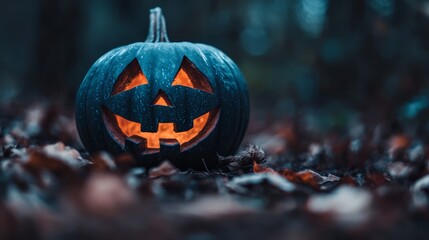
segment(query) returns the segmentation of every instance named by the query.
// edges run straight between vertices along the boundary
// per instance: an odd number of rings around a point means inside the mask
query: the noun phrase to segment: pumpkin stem
[[[150,10],[150,19],[148,36],[145,42],[149,42],[153,43],[160,42],[169,42],[169,40],[167,34],[165,19],[162,13],[161,7],[157,7]]]

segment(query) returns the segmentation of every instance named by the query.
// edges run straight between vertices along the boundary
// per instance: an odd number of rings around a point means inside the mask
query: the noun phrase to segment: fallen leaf
[[[151,169],[149,173],[149,178],[154,179],[152,178],[157,178],[165,176],[170,176],[175,174],[179,172],[179,170],[175,167],[168,161],[164,161],[162,164],[157,167]]]
[[[226,166],[230,171],[235,171],[240,169],[246,166],[251,166],[253,162],[257,162],[258,163],[262,162],[265,158],[265,152],[259,147],[255,145],[248,145],[245,149],[241,151],[237,154],[232,156],[229,156],[225,157],[219,156],[219,161],[222,166]]]
[[[328,182],[338,181],[341,179],[334,175],[330,174],[327,176],[323,176],[316,172],[311,170],[304,170],[299,172],[295,172],[289,169],[283,169],[279,171],[266,167],[261,166],[263,165],[255,163],[253,169],[255,173],[273,173],[282,176],[292,182],[309,185],[314,188],[319,189],[321,185]]]
[[[266,182],[271,185],[285,192],[291,192],[296,189],[295,185],[279,175],[274,173],[269,173],[265,172],[267,173],[248,174],[233,178],[230,182],[228,182],[226,186],[230,189],[240,193],[246,192],[246,186],[253,185],[259,185],[264,182]]]

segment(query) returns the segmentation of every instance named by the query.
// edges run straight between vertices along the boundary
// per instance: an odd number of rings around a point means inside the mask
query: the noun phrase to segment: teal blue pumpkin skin
[[[208,45],[185,42],[176,43],[168,41],[165,29],[165,21],[159,8],[151,11],[151,26],[148,39],[144,42],[127,45],[111,50],[96,61],[90,69],[78,90],[76,102],[76,119],[78,130],[82,143],[89,152],[107,151],[113,154],[129,152],[135,155],[139,163],[146,166],[154,166],[167,158],[180,168],[201,168],[217,166],[217,155],[233,155],[241,143],[248,123],[249,113],[249,100],[246,82],[239,69],[233,61],[219,50]],[[160,123],[174,123],[176,133],[186,131],[193,127],[193,120],[210,111],[210,126],[204,134],[186,144],[180,144],[174,141],[161,141],[159,149],[145,149],[145,139],[125,136],[115,123],[115,115],[139,124],[142,132],[156,132]],[[209,91],[172,84],[177,74],[185,66],[198,76],[197,81],[207,81],[213,91]],[[134,77],[138,73],[142,73],[146,78],[148,83],[118,93],[115,88],[121,79]],[[161,91],[167,97],[172,106],[157,106],[152,103]]]

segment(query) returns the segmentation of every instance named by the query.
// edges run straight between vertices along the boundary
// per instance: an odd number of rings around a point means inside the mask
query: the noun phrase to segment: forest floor
[[[317,114],[306,112],[296,118],[269,118],[269,113],[261,111],[251,121],[245,142],[249,142],[234,156],[220,157],[220,168],[204,171],[179,171],[167,161],[158,167],[149,170],[137,166],[129,154],[113,157],[106,153],[89,156],[79,142],[72,110],[49,104],[33,103],[31,105],[9,104],[0,106],[0,239],[294,239],[427,239],[429,232],[429,174],[428,147],[417,131],[393,130],[391,126],[366,122],[364,117],[348,117],[343,127],[330,131],[322,124],[313,124],[321,119]]]

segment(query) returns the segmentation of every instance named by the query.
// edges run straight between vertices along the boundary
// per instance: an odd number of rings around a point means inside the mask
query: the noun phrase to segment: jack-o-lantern
[[[77,96],[76,122],[81,139],[88,152],[106,150],[114,154],[125,152],[133,153],[142,165],[153,166],[168,158],[177,166],[183,168],[190,167],[199,168],[216,166],[217,155],[227,155],[235,153],[242,139],[248,122],[249,110],[248,90],[244,79],[237,66],[222,52],[210,46],[185,42],[177,43],[168,42],[165,21],[160,8],[151,9],[149,35],[146,41],[123,46],[110,51],[96,61],[87,74],[79,89]]]

